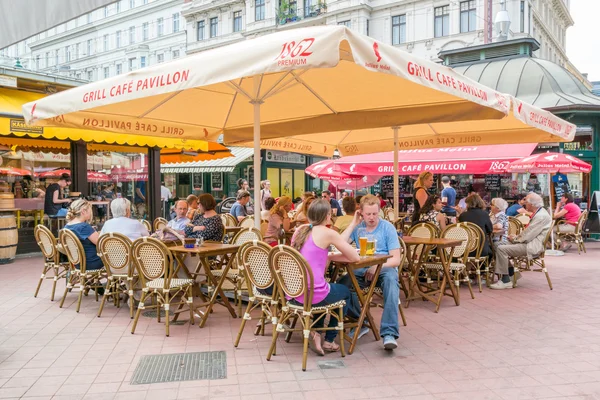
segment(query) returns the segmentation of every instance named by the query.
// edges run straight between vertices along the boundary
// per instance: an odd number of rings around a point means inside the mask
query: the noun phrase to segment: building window
[[[179,50],[174,50],[172,53],[172,59],[176,59],[180,57],[180,53]]]
[[[240,32],[242,29],[242,11],[235,11],[233,14],[233,32]]]
[[[108,17],[108,6],[105,6],[104,9],[104,16],[105,18]]]
[[[59,49],[56,49],[55,52],[55,64],[53,65],[59,65]]]
[[[467,1],[462,1],[460,4],[460,33],[475,31],[476,29],[476,17],[477,19],[476,10],[476,0],[471,0]],[[444,36],[448,35],[446,33]]]
[[[312,16],[313,8],[312,0],[304,0],[304,15],[305,17],[309,17]]]
[[[39,70],[40,68],[40,57],[38,54],[35,59],[36,66],[36,70]]]
[[[121,1],[117,1],[116,6],[116,13],[120,13],[121,9]]]
[[[392,44],[395,45],[406,43],[406,15],[392,16]]]
[[[81,44],[77,43],[75,45],[75,55],[74,59],[79,59],[80,55],[80,45]]]
[[[523,1],[520,1],[520,32],[523,33],[525,32],[525,1],[521,0]]]
[[[214,17],[210,19],[210,38],[216,37],[217,36],[218,26],[218,17]]]
[[[157,54],[157,63],[161,63],[164,62],[164,54]]]
[[[265,0],[255,0],[255,19],[256,21],[260,21],[265,19]]]
[[[45,67],[48,68],[50,64],[49,63],[50,58],[50,54],[51,53],[47,52],[45,54]]]
[[[86,19],[87,23],[91,23],[92,21],[92,14],[91,12],[86,15]]]
[[[148,0],[143,0],[142,3],[143,4],[145,5],[148,4]]]
[[[120,48],[121,46],[121,32],[120,30],[116,32],[115,35],[116,48]]]
[[[90,40],[87,40],[86,53],[87,56],[90,56],[92,53],[92,39],[88,39]]]
[[[149,25],[147,22],[142,24],[142,31],[143,41],[147,41],[149,37]]]
[[[108,67],[104,67],[104,77],[105,79],[109,77],[110,75],[110,68]]]
[[[161,17],[162,18],[158,18],[157,23],[157,36],[159,37],[163,35],[163,18]]]
[[[119,75],[122,73],[122,64],[116,64],[116,74]]]
[[[205,22],[204,20],[197,22],[197,40],[200,41],[205,39]]]
[[[436,7],[434,10],[434,36],[436,37],[449,36],[449,6],[443,6],[441,7]]]
[[[129,7],[130,9],[135,8],[135,0],[129,0]]]
[[[109,49],[109,37],[107,34],[103,36],[103,49],[104,51],[108,51]]]
[[[179,13],[176,13],[172,15],[173,19],[173,33],[179,32],[179,25],[180,17]]]
[[[135,43],[135,26],[131,26],[129,29],[129,43],[130,45]]]
[[[146,56],[141,56],[140,59],[140,68],[142,68],[146,67]]]
[[[339,22],[338,21],[338,25],[342,25],[347,27],[350,28],[351,28],[351,20],[347,20]]]
[[[531,4],[528,4],[528,33],[531,34],[532,20]]]
[[[66,62],[70,62],[71,60],[71,53],[70,48],[69,46],[65,46],[65,60]]]
[[[88,71],[87,74],[87,79],[88,81],[92,81],[93,79],[93,71]]]
[[[129,71],[134,71],[132,70],[136,69],[136,58],[130,58],[128,61]]]
[[[297,14],[297,1],[295,0],[291,0],[289,1],[288,14],[290,16],[296,16]]]

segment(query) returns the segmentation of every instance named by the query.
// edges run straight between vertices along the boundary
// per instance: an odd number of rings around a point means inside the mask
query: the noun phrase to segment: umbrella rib
[[[222,129],[226,129],[225,128],[227,125],[228,120],[230,116],[236,99],[238,94],[238,93],[236,90],[233,97],[229,108],[224,121]]]
[[[251,100],[254,98],[250,95],[236,83],[230,80],[230,81],[225,82],[230,86],[237,92],[243,95],[250,100]]]
[[[291,73],[300,84],[301,84],[319,100],[324,105],[329,109],[332,113],[337,114],[333,107],[332,107],[320,96],[308,85],[305,82],[300,76],[294,73],[294,71],[291,71]]]
[[[144,117],[151,112],[163,105],[182,92],[183,91],[177,91],[179,92],[175,92],[154,106],[150,108],[150,109],[135,118],[142,118]]]
[[[289,70],[285,75],[276,82],[261,98],[262,102],[263,101],[270,97],[290,88],[294,86],[298,83],[294,75],[287,81],[278,89],[274,90],[281,81],[287,76],[291,74]],[[299,76],[303,75],[307,70],[303,70],[297,75]],[[290,83],[294,83],[291,86]]]
[[[434,128],[431,123],[426,124],[428,125],[435,135],[439,135],[439,134]]]

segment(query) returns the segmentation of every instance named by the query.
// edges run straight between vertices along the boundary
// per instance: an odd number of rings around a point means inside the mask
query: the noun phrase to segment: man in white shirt
[[[131,218],[131,202],[125,198],[118,198],[111,201],[110,206],[113,218],[106,221],[100,233],[100,234],[111,233],[111,232],[123,234],[133,241],[141,237],[149,236],[149,232],[140,221]]]
[[[188,204],[186,200],[180,200],[175,203],[175,207],[176,217],[168,222],[167,227],[177,231],[183,234],[185,229],[186,225],[190,223],[190,219],[186,215],[188,211]]]
[[[161,196],[161,200],[163,203],[163,213],[168,220],[169,217],[169,213],[168,200],[172,198],[172,194],[170,190],[165,186],[164,181],[162,181],[160,190]]]

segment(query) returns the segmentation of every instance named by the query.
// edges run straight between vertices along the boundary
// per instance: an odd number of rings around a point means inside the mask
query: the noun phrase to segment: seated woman
[[[420,208],[419,213],[419,222],[428,222],[432,223],[438,227],[442,232],[446,227],[446,216],[441,211],[443,207],[443,204],[440,197],[437,195],[433,195],[428,197],[428,198],[424,205]]]
[[[292,203],[291,198],[287,196],[282,196],[273,207],[270,211],[268,226],[264,239],[264,241],[273,247],[277,245],[280,233],[281,227],[287,232],[292,227],[288,213],[291,209]]]
[[[353,220],[356,210],[357,203],[353,197],[348,196],[343,198],[342,203],[342,208],[345,215],[337,218],[333,227],[334,230],[339,233],[343,233],[348,227]]]
[[[491,220],[494,230],[502,230],[502,234],[493,234],[493,245],[502,244],[508,244],[508,230],[509,228],[508,217],[505,213],[508,206],[508,203],[504,199],[500,198],[493,198],[491,201]]]
[[[293,220],[292,219],[292,224],[295,226],[304,224],[308,224],[307,211],[312,203],[316,198],[312,194],[311,192],[306,192],[303,197],[303,201],[298,208]]]
[[[359,215],[355,215],[351,223],[342,235],[327,227],[331,222],[331,207],[328,201],[323,199],[317,199],[308,210],[309,225],[304,225],[298,228],[292,239],[292,246],[303,255],[314,277],[312,305],[316,307],[331,304],[345,299],[344,313],[356,319],[360,313],[360,309],[357,297],[345,285],[334,283],[328,283],[325,279],[325,271],[328,264],[328,253],[330,245],[334,245],[342,254],[334,257],[337,261],[357,262],[360,258],[356,251],[349,243],[349,236],[359,221]],[[339,350],[339,345],[333,342],[337,334],[337,330],[328,330],[325,334],[325,339],[322,344],[320,332],[311,332],[311,349],[321,356],[326,352],[334,352]],[[328,327],[333,328],[337,326],[338,321],[334,314],[330,314]],[[324,317],[314,323],[314,327],[321,329],[324,325]],[[303,296],[293,299],[297,302],[303,303]]]
[[[185,236],[188,238],[201,238],[208,241],[216,241],[220,242],[223,240],[224,228],[220,215],[215,212],[216,202],[213,196],[209,194],[203,194],[198,197],[198,206],[196,214],[190,225],[187,225],[185,229]]]
[[[470,222],[480,227],[484,233],[485,239],[485,243],[481,255],[483,257],[491,255],[491,249],[489,239],[490,235],[493,231],[492,223],[488,212],[485,210],[486,206],[484,202],[476,192],[468,196],[465,201],[467,208],[467,210],[461,213],[458,218],[459,222]]]
[[[264,202],[265,206],[265,209],[261,210],[261,220],[265,220],[266,221],[269,219],[270,215],[270,211],[276,203],[276,199],[272,197],[268,197]]]
[[[67,211],[66,220],[68,221],[64,228],[73,232],[80,241],[83,247],[87,270],[94,270],[103,268],[103,263],[98,255],[96,246],[99,236],[98,232],[89,224],[93,217],[92,208],[91,204],[85,199],[80,199],[71,203]],[[75,267],[79,270],[79,264]]]

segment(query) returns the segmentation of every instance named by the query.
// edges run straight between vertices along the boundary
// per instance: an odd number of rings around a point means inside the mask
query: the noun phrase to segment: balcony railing
[[[296,22],[309,18],[314,18],[319,16],[327,12],[327,3],[309,4],[299,11],[304,11],[301,16],[294,7],[290,7],[287,2],[282,2],[278,11],[278,17],[277,21],[278,25],[283,25],[287,23]]]

